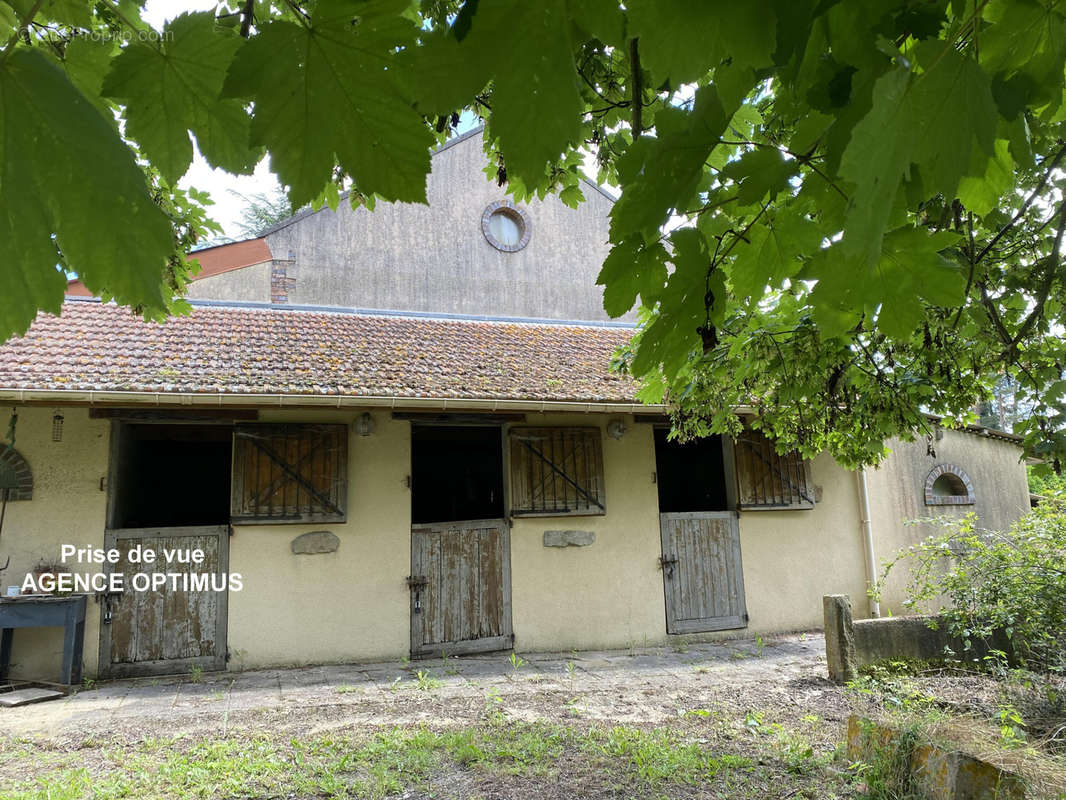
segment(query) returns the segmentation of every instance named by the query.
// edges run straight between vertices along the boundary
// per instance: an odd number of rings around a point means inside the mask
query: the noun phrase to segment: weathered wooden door
[[[668,633],[677,634],[743,628],[747,623],[738,522],[736,514],[731,511],[715,512],[681,512],[660,514],[661,543]]]
[[[411,651],[412,657],[494,651],[511,647],[513,641],[511,615],[509,527],[503,519],[420,524],[412,526],[411,625]]]
[[[100,644],[100,671],[106,678],[187,672],[196,667],[207,671],[225,669],[228,595],[227,591],[229,530],[227,525],[165,528],[108,530],[105,537],[105,547],[119,549],[122,558],[110,569],[123,574],[125,591],[107,598],[104,605]],[[191,574],[198,577],[186,587],[184,580],[137,592],[133,577],[138,574],[162,573]],[[203,550],[204,560],[201,564],[166,563],[163,550],[188,551]],[[155,553],[155,563],[131,563],[130,552],[135,547]]]

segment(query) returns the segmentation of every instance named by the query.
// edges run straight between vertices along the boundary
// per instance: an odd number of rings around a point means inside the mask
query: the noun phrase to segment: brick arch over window
[[[971,505],[975,503],[975,496],[973,483],[964,470],[954,464],[940,464],[933,468],[928,475],[925,482],[925,505]]]
[[[33,480],[32,474],[29,464],[21,454],[16,450],[0,447],[0,497],[5,490],[7,501],[32,500]]]

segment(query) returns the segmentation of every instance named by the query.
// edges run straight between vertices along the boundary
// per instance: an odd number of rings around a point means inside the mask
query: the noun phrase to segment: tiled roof
[[[0,345],[0,389],[316,395],[549,401],[634,402],[635,382],[609,372],[612,353],[633,334],[629,329],[575,325],[476,321],[262,308],[196,307],[189,316],[171,318],[165,324],[147,323],[123,307],[95,302],[67,301],[60,317],[41,314],[25,336]]]

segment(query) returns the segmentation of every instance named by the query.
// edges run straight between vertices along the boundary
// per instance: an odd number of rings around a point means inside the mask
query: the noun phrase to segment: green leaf
[[[229,71],[224,93],[253,100],[255,105],[251,131],[253,144],[269,147],[272,168],[288,189],[294,208],[312,201],[332,177],[333,165],[338,162],[364,194],[380,194],[384,199],[425,203],[425,176],[429,173],[432,135],[412,106],[397,49],[411,45],[418,30],[401,15],[407,7],[405,0],[358,2],[327,0],[318,4],[308,25],[281,20],[270,22],[242,46]]]
[[[998,207],[1002,198],[1014,184],[1014,162],[1010,154],[1010,144],[1007,140],[999,139],[995,143],[995,158],[990,160],[979,159],[983,162],[987,161],[984,175],[979,177],[964,177],[959,185],[958,198],[966,208],[983,217]]]
[[[992,94],[990,80],[974,59],[961,55],[942,42],[927,42],[917,48],[918,62],[928,69],[914,80],[907,101],[907,122],[911,127],[912,144],[911,160],[919,165],[927,194],[942,193],[950,198],[955,195],[960,179],[969,172],[974,144],[988,157],[993,156],[998,113]]]
[[[973,60],[958,54],[943,43],[930,42],[919,48],[919,57],[928,70],[913,78],[908,69],[895,68],[878,79],[873,90],[873,107],[855,127],[840,164],[840,174],[856,185],[847,217],[844,245],[847,253],[873,264],[879,258],[883,235],[901,183],[913,163],[920,167],[925,195],[940,193],[953,198],[962,177],[970,170],[974,147],[992,157],[998,116],[988,78]]]
[[[160,42],[132,41],[116,59],[103,87],[104,95],[124,102],[128,131],[167,182],[174,184],[186,171],[194,158],[189,130],[196,135],[200,150],[210,165],[238,173],[248,173],[254,168],[259,156],[249,145],[249,120],[241,104],[234,100],[218,100],[226,72],[241,41],[234,32],[215,24],[213,12],[183,14],[167,24]]]
[[[634,0],[626,5],[629,22],[629,34],[638,38],[642,65],[651,71],[658,83],[669,81],[673,87],[698,79],[728,59],[734,66],[757,68],[770,65],[776,44],[775,15],[770,3],[760,0],[742,2],[671,0]]]
[[[96,106],[106,118],[112,118],[112,108],[102,97],[102,86],[110,68],[116,45],[110,42],[97,40],[87,37],[77,37],[68,44],[64,52],[63,65],[71,81],[79,91]]]
[[[532,187],[542,183],[549,163],[557,161],[565,150],[580,138],[583,103],[573,53],[576,43],[572,40],[567,3],[563,0],[528,0],[522,3],[480,2],[469,33],[459,50],[490,69],[494,84],[492,99],[492,135],[498,138],[508,172]]]
[[[697,90],[692,112],[670,106],[656,115],[656,138],[643,137],[631,146],[619,164],[619,179],[623,186],[622,196],[611,211],[611,240],[619,243],[633,232],[640,232],[649,240],[656,237],[659,227],[666,222],[672,210],[686,210],[703,175],[704,163],[718,142],[734,110],[723,108],[715,87],[708,85]]]
[[[588,35],[597,38],[602,42],[616,48],[626,47],[625,29],[626,21],[617,0],[581,0],[577,2],[571,2],[569,8],[575,23]]]
[[[1061,75],[1066,58],[1066,20],[1055,7],[1058,3],[1045,3],[1034,0],[994,0],[983,8],[985,27],[981,32],[980,57],[982,65],[992,74],[1000,73],[1009,76],[1022,72],[1032,77],[1036,84],[1044,83],[1055,74]]]
[[[898,67],[879,78],[874,86],[873,105],[870,111],[854,128],[840,164],[840,174],[854,184],[855,188],[846,219],[846,232],[842,245],[846,251],[868,263],[875,262],[880,257],[883,235],[891,208],[902,180],[909,171],[914,132],[909,128],[908,112],[905,103],[910,76],[907,70]]]
[[[33,19],[39,22],[55,22],[72,27],[88,29],[92,27],[92,5],[81,0],[45,0],[39,4],[34,0],[7,0],[19,16],[20,23],[32,11],[36,11]]]
[[[571,208],[577,208],[584,199],[584,196],[578,184],[572,184],[563,188],[559,193],[559,199],[565,205]]]
[[[66,286],[65,267],[77,272],[88,287],[114,296],[121,303],[147,306],[148,310],[162,311],[161,274],[174,245],[170,222],[148,195],[144,176],[109,122],[72,84],[63,71],[35,49],[17,47],[0,65],[0,138],[6,145],[0,152],[0,262],[5,265],[4,291],[0,293],[0,340],[26,329],[39,308],[58,312]]]
[[[645,246],[641,237],[633,237],[613,248],[606,259],[597,279],[597,285],[604,285],[604,308],[611,317],[620,317],[632,309],[639,294],[644,305],[649,307],[667,279],[666,250],[660,243]]]
[[[737,198],[741,206],[761,202],[768,191],[772,202],[778,193],[786,188],[791,177],[799,171],[799,162],[786,160],[778,149],[771,147],[762,147],[745,153],[741,158],[727,165],[722,171],[722,175],[739,183]]]
[[[763,224],[754,225],[748,233],[748,241],[739,243],[736,250],[736,257],[728,269],[735,297],[742,302],[748,298],[756,302],[763,297],[765,286],[778,287],[786,279],[796,275],[802,266],[801,258],[816,252],[819,248],[823,237],[820,227],[806,216],[789,209],[782,209]]]
[[[428,114],[448,114],[472,102],[474,96],[488,84],[490,71],[480,58],[472,57],[469,46],[464,48],[449,29],[426,34],[420,47],[407,49],[400,56],[404,69],[410,73],[410,91],[419,109]]]

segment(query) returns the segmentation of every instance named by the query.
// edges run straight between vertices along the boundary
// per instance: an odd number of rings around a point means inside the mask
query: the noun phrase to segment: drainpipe
[[[856,474],[857,476],[860,510],[860,522],[862,530],[866,560],[867,588],[873,588],[877,580],[876,562],[872,532],[872,527],[867,476],[865,467],[860,467]],[[875,597],[869,595],[869,613],[872,618],[880,618],[880,608],[879,603]]]

